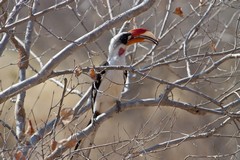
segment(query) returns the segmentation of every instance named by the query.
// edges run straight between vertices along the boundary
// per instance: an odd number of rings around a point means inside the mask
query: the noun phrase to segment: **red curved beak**
[[[150,42],[156,44],[158,44],[158,40],[154,35],[154,34],[146,29],[142,28],[136,28],[138,29],[133,29],[129,31],[128,32],[132,34],[132,38],[128,41],[127,45],[129,45],[140,42]]]

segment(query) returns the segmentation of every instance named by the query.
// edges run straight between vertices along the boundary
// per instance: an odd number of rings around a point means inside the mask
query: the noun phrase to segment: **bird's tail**
[[[84,150],[78,151],[80,152],[76,154],[71,157],[71,160],[75,159],[79,159],[79,156],[81,156],[85,158],[85,159],[89,159],[89,158],[91,151],[91,147],[93,146],[95,137],[96,136],[97,128],[94,128],[94,131],[89,135],[85,138],[79,141],[78,142],[75,147],[74,150],[75,151],[80,148]],[[90,120],[87,126],[91,125],[93,121],[91,120]]]

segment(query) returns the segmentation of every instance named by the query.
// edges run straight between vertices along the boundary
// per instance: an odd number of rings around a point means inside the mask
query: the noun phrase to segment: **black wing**
[[[93,83],[92,85],[91,100],[91,104],[92,110],[93,112],[93,108],[94,104],[97,94],[99,88],[101,84],[102,79],[104,75],[106,72],[106,70],[103,70],[99,72],[96,75],[96,79]],[[126,79],[127,79],[128,72],[125,70],[123,75],[124,77],[124,84],[126,83]],[[101,66],[107,66],[110,64],[107,62],[108,61],[104,62]],[[99,114],[100,113],[93,113],[93,118],[96,118]]]
[[[123,73],[125,74],[123,74],[124,78],[124,84],[126,84],[126,82],[128,75],[128,71],[126,69]]]
[[[91,104],[92,110],[93,112],[93,108],[94,104],[97,94],[99,88],[103,77],[106,72],[107,71],[103,70],[99,72],[96,74],[96,79],[92,84],[91,100]],[[105,62],[100,66],[107,66],[109,65],[107,61]],[[94,118],[98,116],[98,113],[93,113],[93,116]]]
[[[97,93],[97,89],[98,90],[101,83],[101,82],[103,75],[107,72],[104,70],[101,71],[96,74],[96,79],[92,84],[92,89],[90,97],[91,96],[90,98],[92,110],[93,112],[93,108]],[[77,150],[80,145],[82,140],[80,140],[76,145],[74,150]],[[98,113],[93,113],[93,118],[97,117],[100,114]],[[101,66],[107,66],[108,64],[108,62],[104,62]],[[87,126],[92,123],[90,122],[93,120],[90,120]],[[71,160],[72,160],[73,156],[72,155]]]

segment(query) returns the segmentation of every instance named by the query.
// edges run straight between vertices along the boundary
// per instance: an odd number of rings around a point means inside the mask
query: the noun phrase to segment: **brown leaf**
[[[14,36],[11,36],[10,41],[11,39],[12,44],[13,43],[19,54],[18,68],[19,67],[21,69],[27,69],[29,64],[29,56],[26,52],[23,46],[18,42]]]
[[[77,142],[77,141],[73,139],[69,141],[67,139],[63,139],[58,142],[58,143],[68,148],[70,148],[75,147],[75,146]]]
[[[216,50],[216,44],[213,42],[212,41],[210,46],[212,50],[212,51],[216,52],[217,48]]]
[[[60,113],[61,119],[64,124],[66,124],[70,122],[72,120],[74,111],[73,112],[72,108],[63,108]]]
[[[73,139],[71,140],[66,142],[64,145],[65,146],[68,148],[70,148],[75,147],[75,146],[77,142],[77,141]]]
[[[51,143],[51,149],[53,152],[56,148],[58,143],[56,142],[58,141],[52,140]]]
[[[23,154],[19,149],[14,155],[15,159],[18,160],[26,160],[25,156]]]
[[[82,70],[81,66],[76,66],[74,70],[74,73],[75,77],[79,77],[81,75],[82,71]]]
[[[34,134],[35,131],[32,125],[32,124],[31,120],[28,120],[28,126],[26,130],[25,134],[30,135],[30,136]]]
[[[89,74],[90,77],[94,80],[96,80],[96,74],[94,69],[90,69]]]
[[[175,7],[175,11],[173,13],[181,17],[183,17],[183,12],[181,7],[177,7],[176,9]]]

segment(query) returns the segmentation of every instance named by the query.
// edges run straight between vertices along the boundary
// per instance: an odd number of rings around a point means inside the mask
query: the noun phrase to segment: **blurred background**
[[[106,31],[95,41],[83,47],[75,49],[72,54],[57,67],[54,71],[73,69],[77,66],[86,67],[98,66],[107,58],[109,41],[121,28],[125,31],[135,28],[146,28],[154,33],[159,40],[159,44],[152,53],[148,54],[153,45],[145,43],[138,44],[129,48],[128,64],[134,64],[147,54],[149,55],[135,68],[147,70],[143,71],[151,76],[173,83],[187,77],[186,58],[189,62],[192,75],[204,72],[215,63],[228,54],[239,54],[240,29],[239,25],[240,1],[168,0],[156,0],[154,6],[147,11],[114,28]],[[95,144],[114,143],[106,147],[101,147],[93,150],[90,159],[121,159],[132,151],[139,151],[154,145],[190,134],[202,133],[220,125],[224,119],[219,115],[209,113],[202,115],[193,114],[172,106],[155,106],[122,112],[103,123],[97,133]],[[27,78],[34,75],[42,69],[40,63],[45,64],[62,49],[73,41],[114,17],[143,2],[138,0],[96,0],[84,1],[78,0],[63,7],[55,9],[36,19],[33,32],[31,49],[41,62],[31,55],[27,72]],[[73,108],[89,87],[93,80],[85,72],[77,78],[73,74],[54,77],[55,81],[48,80],[28,90],[24,105],[27,119],[31,120],[35,131],[56,116],[63,89],[56,82],[62,83],[65,77],[68,81],[68,88],[74,88],[79,91],[80,95],[74,94],[68,94],[64,99],[63,108]],[[148,159],[153,160],[162,159],[166,160],[189,159],[214,159],[213,155],[220,159],[239,159],[239,136],[238,119],[226,125],[216,134],[208,138],[201,138],[176,144],[137,157],[134,159]],[[225,105],[229,104],[239,99],[238,89],[239,85],[239,58],[229,58],[213,70],[200,76],[196,80],[179,85],[193,89],[206,95]],[[158,98],[160,94],[165,93],[166,85],[131,73],[131,90],[124,94],[122,101],[126,102],[132,99]],[[1,92],[13,84],[18,83],[19,69],[17,64],[19,59],[18,52],[11,42],[9,42],[0,59],[0,82]],[[209,109],[215,109],[219,107],[200,96],[188,91],[175,88],[169,95],[169,99]],[[55,140],[59,141],[84,128],[91,116],[91,110],[66,126],[62,125],[58,126]],[[17,143],[10,131],[0,124],[1,150],[3,157],[11,154],[17,148]],[[1,104],[0,113],[0,119],[9,125],[15,131],[14,108],[15,97]],[[36,148],[29,159],[42,159],[43,155],[50,153],[50,137],[46,137]],[[43,0],[38,2],[37,11],[41,11],[62,2],[57,0]],[[22,23],[15,28],[14,35],[24,42],[26,23]],[[16,3],[14,0],[6,0],[1,7],[2,16],[5,12],[10,13]],[[28,16],[31,2],[26,2],[19,14],[16,21]],[[193,27],[200,24],[191,39],[187,40]],[[183,43],[186,42],[187,56],[183,50]],[[230,110],[237,112],[238,106]],[[4,153],[4,149],[8,150],[8,154]],[[213,2],[213,6],[208,8]],[[4,26],[3,19],[1,25]]]

